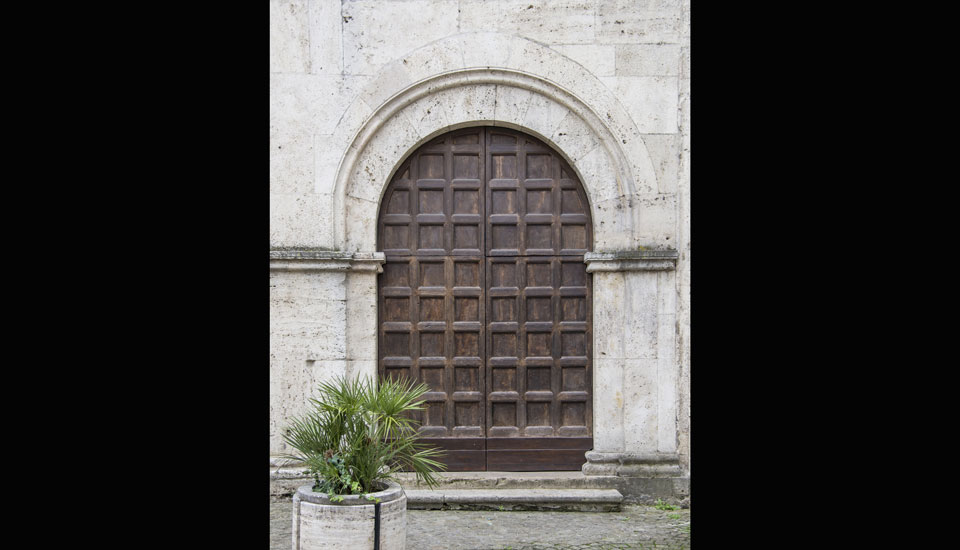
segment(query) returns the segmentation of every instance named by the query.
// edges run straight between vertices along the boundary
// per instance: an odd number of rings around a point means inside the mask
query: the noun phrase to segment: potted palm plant
[[[423,408],[422,395],[430,388],[406,379],[374,381],[342,377],[319,385],[319,396],[311,400],[314,408],[304,416],[293,419],[283,438],[297,453],[286,455],[287,459],[300,461],[314,478],[314,484],[299,487],[293,496],[293,550],[334,547],[383,550],[404,549],[406,534],[406,496],[394,477],[399,470],[412,470],[418,479],[431,487],[437,483],[433,473],[445,467],[435,460],[443,451],[417,442],[417,424],[412,413]]]

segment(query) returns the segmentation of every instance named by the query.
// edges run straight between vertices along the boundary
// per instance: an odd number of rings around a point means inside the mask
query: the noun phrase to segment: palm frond
[[[423,395],[431,389],[425,384],[407,379],[388,379],[375,383],[369,379],[339,377],[318,384],[317,397],[310,400],[314,410],[291,421],[282,439],[298,453],[284,456],[303,462],[310,472],[322,479],[321,485],[340,494],[348,494],[353,491],[352,482],[358,482],[362,492],[371,492],[401,469],[409,469],[432,488],[437,483],[433,473],[446,467],[435,459],[443,455],[441,450],[418,443],[418,423],[413,414],[424,409]]]

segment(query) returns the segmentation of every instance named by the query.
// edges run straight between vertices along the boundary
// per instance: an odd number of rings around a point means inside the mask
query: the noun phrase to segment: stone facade
[[[377,250],[376,231],[379,202],[395,169],[408,154],[433,137],[463,126],[494,125],[525,131],[553,146],[577,172],[589,199],[594,228],[594,250],[586,258],[594,289],[594,449],[583,472],[609,475],[689,478],[690,275],[689,216],[690,84],[689,0],[271,0],[270,7],[270,194],[271,287],[270,448],[273,455],[287,452],[279,431],[292,415],[301,414],[318,382],[340,374],[376,375],[377,277],[383,257]]]

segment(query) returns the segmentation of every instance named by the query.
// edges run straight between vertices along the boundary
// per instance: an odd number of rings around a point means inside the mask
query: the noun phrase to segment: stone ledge
[[[382,264],[387,260],[383,252],[353,252],[301,249],[292,249],[288,250],[270,250],[270,270],[275,271],[341,271],[382,273]]]
[[[406,489],[406,495],[409,509],[494,510],[544,510],[567,511],[620,511],[623,495],[614,489],[508,489],[413,490]]]
[[[591,273],[601,271],[611,272],[628,271],[666,271],[676,269],[676,264],[679,257],[678,251],[674,249],[664,250],[632,250],[622,251],[588,252],[584,254],[584,261],[587,265],[586,272]]]

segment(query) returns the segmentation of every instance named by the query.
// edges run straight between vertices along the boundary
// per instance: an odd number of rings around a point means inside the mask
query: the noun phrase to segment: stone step
[[[509,472],[485,471],[483,472],[442,472],[435,474],[438,484],[433,488],[460,489],[618,489],[616,476],[587,476],[578,471],[528,472]],[[417,483],[415,474],[411,472],[401,472],[396,475],[398,481],[405,489],[426,490],[432,489],[423,483]]]
[[[614,489],[462,489],[438,488],[433,490],[419,489],[409,489],[405,488],[408,509],[425,510],[484,510],[517,511],[523,510],[554,511],[613,512],[620,511],[623,498],[620,492]]]
[[[445,491],[474,489],[497,490],[515,489],[536,490],[615,490],[622,494],[623,504],[651,504],[661,498],[673,504],[682,503],[689,493],[689,478],[624,477],[613,475],[586,475],[577,471],[519,472],[486,471],[482,472],[442,472],[435,474],[438,483],[432,488],[422,483],[417,483],[415,475],[411,472],[396,473],[396,481],[407,491]],[[270,493],[274,496],[291,496],[298,486],[313,482],[311,478],[306,475],[302,467],[282,467],[272,464],[270,474]]]

